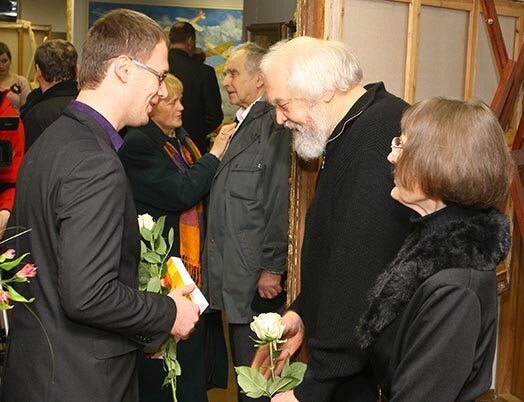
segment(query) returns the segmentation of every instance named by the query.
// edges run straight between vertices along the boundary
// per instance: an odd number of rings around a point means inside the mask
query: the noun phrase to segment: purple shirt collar
[[[118,151],[123,144],[123,140],[116,130],[109,122],[107,119],[94,109],[86,104],[76,100],[73,100],[70,105],[73,108],[78,111],[85,113],[94,119],[102,127],[109,137],[112,143],[115,150]]]

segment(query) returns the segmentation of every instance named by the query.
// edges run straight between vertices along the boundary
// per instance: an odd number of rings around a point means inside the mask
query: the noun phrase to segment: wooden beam
[[[478,42],[478,32],[480,9],[479,0],[473,0],[473,7],[469,13],[468,34],[468,39],[466,60],[465,83],[464,97],[467,99],[475,95],[476,69]]]
[[[524,113],[521,117],[516,134],[515,135],[512,146],[512,150],[515,151],[522,149],[522,146],[524,134]]]
[[[418,62],[418,50],[420,31],[420,22],[421,0],[412,0],[409,6],[409,15],[407,39],[406,67],[404,93],[404,98],[407,102],[413,104],[416,100],[416,85]]]
[[[524,207],[523,209],[524,201],[524,191],[517,169],[516,173],[511,185],[511,195],[514,203],[515,213],[517,219],[520,235],[524,240]]]
[[[491,104],[491,108],[496,116],[500,120],[504,106],[508,100],[508,95],[514,83],[515,73],[515,62],[512,60],[508,60],[501,75],[501,77]],[[501,126],[505,129],[504,125]]]
[[[508,56],[497,13],[494,2],[493,0],[481,0],[484,17],[488,33],[498,70],[499,75],[501,78],[508,60]]]
[[[521,87],[521,84],[524,80],[524,44],[523,44],[518,56],[517,61],[515,64],[515,72],[508,95],[501,114],[499,118],[500,123],[503,128],[506,131],[514,110],[515,102]]]

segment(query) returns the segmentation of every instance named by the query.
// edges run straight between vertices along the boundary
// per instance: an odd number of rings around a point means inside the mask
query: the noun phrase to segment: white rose
[[[285,326],[282,322],[282,318],[279,314],[275,313],[264,313],[256,316],[250,325],[250,327],[256,334],[259,339],[267,342],[280,339],[283,333]]]
[[[138,221],[140,229],[141,228],[145,228],[149,230],[152,230],[154,223],[155,223],[152,217],[148,214],[143,214],[138,216]]]

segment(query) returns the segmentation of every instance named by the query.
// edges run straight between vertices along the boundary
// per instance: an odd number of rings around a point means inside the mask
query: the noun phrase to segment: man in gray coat
[[[207,234],[203,257],[204,277],[204,288],[212,309],[224,310],[229,324],[229,332],[234,366],[249,365],[256,351],[250,338],[255,336],[248,326],[258,312],[251,307],[255,296],[260,300],[274,300],[282,291],[282,277],[286,269],[289,196],[290,131],[276,123],[274,108],[264,100],[264,85],[258,65],[266,50],[252,43],[247,43],[235,48],[225,65],[223,85],[226,89],[231,103],[238,106],[236,131],[214,177],[210,197]],[[239,395],[239,400],[244,401],[252,400],[243,394]]]

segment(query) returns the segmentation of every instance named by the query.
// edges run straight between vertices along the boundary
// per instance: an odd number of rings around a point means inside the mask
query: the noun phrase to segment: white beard
[[[309,121],[307,125],[301,125],[288,121],[284,123],[285,127],[293,130],[293,145],[294,149],[301,158],[307,161],[313,160],[318,158],[324,153],[329,135],[329,123],[324,113],[319,113],[316,108],[312,107]]]

